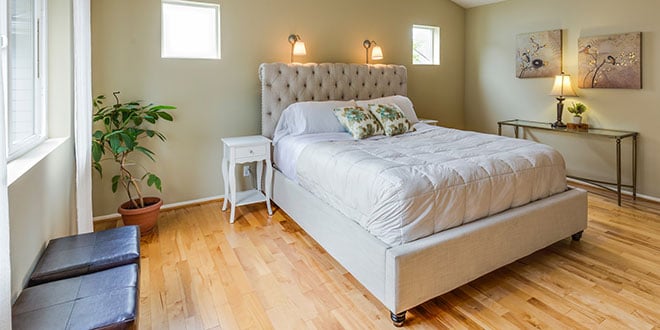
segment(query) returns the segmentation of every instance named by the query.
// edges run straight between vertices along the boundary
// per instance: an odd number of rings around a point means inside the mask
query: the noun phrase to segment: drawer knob
[[[254,153],[253,150],[250,150],[249,153],[252,154]]]

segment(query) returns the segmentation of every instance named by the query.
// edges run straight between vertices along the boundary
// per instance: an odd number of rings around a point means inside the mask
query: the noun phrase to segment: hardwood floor
[[[392,329],[388,310],[379,302],[317,244],[280,210],[269,218],[263,205],[238,207],[236,224],[228,224],[228,212],[221,212],[221,203],[214,202],[163,212],[155,233],[142,239],[140,311],[140,329],[240,329],[251,328],[304,329]],[[409,311],[406,326],[411,329],[466,328],[506,329],[511,328],[583,329],[604,328],[660,329],[660,208],[656,203],[626,202],[619,208],[611,197],[589,193],[589,227],[579,243],[566,239],[478,279]]]

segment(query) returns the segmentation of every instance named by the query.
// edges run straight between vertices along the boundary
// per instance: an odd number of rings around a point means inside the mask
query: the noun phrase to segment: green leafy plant
[[[578,103],[573,102],[571,107],[570,105],[567,109],[569,112],[574,114],[574,116],[579,117],[581,117],[581,114],[588,110],[587,109],[586,105],[583,104],[578,102]]]
[[[146,138],[157,138],[162,141],[166,140],[164,134],[152,128],[160,118],[170,122],[174,119],[168,111],[176,109],[176,107],[167,105],[157,105],[140,101],[134,101],[126,103],[120,103],[118,96],[119,92],[112,92],[117,104],[104,106],[105,96],[101,95],[96,97],[93,102],[94,111],[93,122],[102,124],[102,128],[95,131],[92,136],[92,149],[93,167],[103,176],[102,161],[111,160],[119,166],[119,174],[112,177],[112,191],[116,192],[120,183],[126,192],[133,208],[145,208],[144,198],[140,184],[146,179],[148,185],[162,191],[161,179],[141,165],[128,160],[135,152],[139,152],[154,161],[154,153],[146,147],[140,145],[140,141]],[[129,165],[138,165],[145,173],[141,176],[136,175],[133,170],[129,170]],[[133,198],[132,190],[136,192],[137,198]],[[106,158],[102,158],[106,155],[110,156]]]

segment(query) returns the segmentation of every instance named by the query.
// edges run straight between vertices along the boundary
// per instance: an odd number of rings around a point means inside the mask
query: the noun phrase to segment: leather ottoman
[[[119,266],[133,263],[138,264],[140,256],[140,234],[138,226],[127,226],[103,231],[65,237],[51,240],[38,262],[27,285],[32,286],[44,283],[91,273]]]
[[[12,310],[12,319],[13,329],[128,329],[137,328],[136,323],[139,292],[139,269],[137,264],[130,264],[90,274],[47,283],[25,289],[16,300]]]

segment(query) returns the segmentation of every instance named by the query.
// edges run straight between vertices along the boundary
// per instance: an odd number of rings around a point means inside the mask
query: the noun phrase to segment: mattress
[[[370,233],[392,247],[408,242],[525,204],[566,190],[566,177],[564,160],[558,152],[551,147],[531,141],[417,124],[418,131],[393,137],[380,137],[355,141],[346,133],[292,137],[276,145],[275,160],[280,170],[307,190],[362,226]]]

